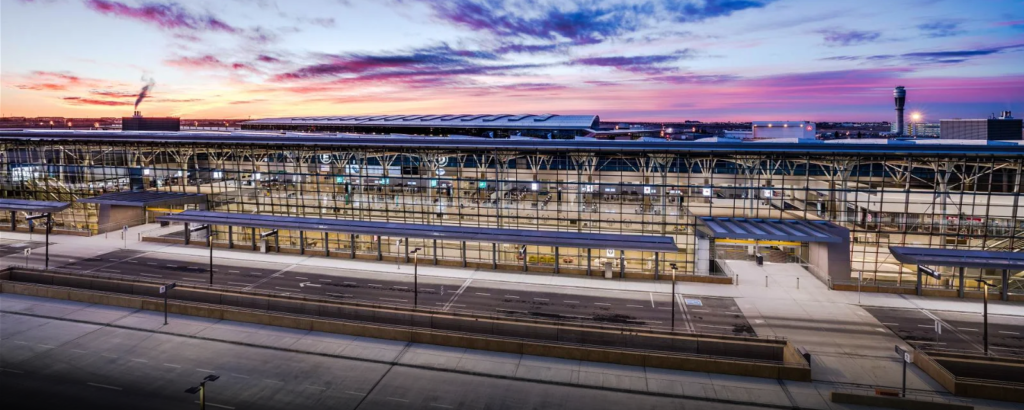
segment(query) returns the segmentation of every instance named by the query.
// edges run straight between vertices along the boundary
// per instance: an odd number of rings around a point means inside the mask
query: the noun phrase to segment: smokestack
[[[904,108],[906,97],[906,92],[904,86],[898,86],[894,88],[895,108],[897,113],[896,124],[896,130],[895,132],[897,136],[902,136],[904,133]]]
[[[153,79],[147,80],[147,84],[143,86],[134,104],[134,108],[137,112],[139,104],[147,97],[148,93],[155,84]]]

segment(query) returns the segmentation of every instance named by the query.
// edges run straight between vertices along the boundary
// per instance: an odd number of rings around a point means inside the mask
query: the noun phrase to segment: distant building
[[[132,117],[122,117],[122,131],[180,131],[180,118],[170,117],[142,117],[139,111],[136,111]]]
[[[1022,119],[1014,119],[1009,111],[1001,112],[1000,118],[978,119],[945,119],[940,121],[940,139],[975,140],[1022,140]]]
[[[804,121],[754,121],[752,124],[752,139],[778,139],[782,138],[801,139],[815,139],[816,135],[816,128],[815,123]]]
[[[940,123],[912,123],[908,135],[911,135],[915,137],[935,137],[939,136],[940,132]]]
[[[735,139],[744,140],[748,140],[753,139],[753,130],[724,130],[723,133],[723,138]]]

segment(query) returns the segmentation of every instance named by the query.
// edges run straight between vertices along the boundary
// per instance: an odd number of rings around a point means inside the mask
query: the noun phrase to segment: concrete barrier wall
[[[959,377],[943,366],[937,357],[944,361],[954,361],[969,362],[977,366],[991,365],[1001,370],[999,374],[1024,374],[1024,371],[1018,373],[1013,369],[1021,366],[1021,359],[1007,358],[1007,363],[999,362],[1003,358],[978,356],[975,361],[970,358],[962,358],[957,354],[951,354],[949,358],[943,353],[934,353],[935,357],[923,351],[917,351],[914,355],[914,363],[949,391],[957,396],[1006,401],[1024,403],[1024,384],[1018,383],[1009,383],[992,380],[985,380],[973,378]],[[984,373],[983,369],[978,371]]]
[[[400,327],[396,328],[373,324],[341,322],[224,307],[183,303],[175,300],[168,303],[167,308],[170,313],[315,331],[321,331],[384,339],[523,354],[620,364],[758,377],[779,378],[801,381],[810,381],[810,369],[768,362],[749,362],[710,357],[691,357],[586,346],[568,345],[480,336],[456,334]],[[157,298],[146,299],[139,297],[118,295],[93,291],[52,287],[35,284],[6,281],[0,283],[0,292],[156,311],[164,311],[163,301]]]
[[[973,410],[974,406],[942,402],[926,401],[896,397],[873,395],[860,394],[837,392],[831,392],[831,401],[835,403],[860,405],[865,406],[909,410]]]
[[[956,387],[955,377],[930,357],[924,351],[916,351],[913,356],[913,363],[951,393],[955,393]]]
[[[916,295],[916,288],[910,287],[902,287],[871,285],[866,284],[861,286],[860,291],[864,292],[896,294],[912,295]],[[927,288],[922,290],[922,295],[929,297],[959,298],[959,293],[957,289],[937,289]],[[842,283],[844,284],[833,284],[833,290],[840,291],[858,292],[858,288],[856,284]],[[983,293],[975,291],[969,291],[965,293],[965,299],[983,299]],[[1008,301],[1024,301],[1024,294],[1009,294]],[[999,298],[1000,294],[998,290],[990,289],[989,294],[990,299],[995,300]]]

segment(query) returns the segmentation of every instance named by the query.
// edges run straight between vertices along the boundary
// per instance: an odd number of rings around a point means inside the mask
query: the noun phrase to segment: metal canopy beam
[[[33,213],[54,213],[62,211],[72,205],[67,202],[46,201],[15,199],[0,199],[0,211],[9,211]]]
[[[137,191],[126,191],[105,194],[94,197],[79,199],[78,202],[121,206],[140,207],[159,207],[178,206],[188,204],[201,204],[206,203],[206,194],[183,193],[171,192]]]
[[[717,217],[698,217],[699,229],[714,238],[740,239],[774,241],[783,241],[817,243],[840,243],[849,239],[836,235],[833,230],[839,227],[826,221],[787,220],[777,219],[758,219]]]
[[[627,250],[657,252],[678,252],[673,238],[660,236],[624,235],[550,231],[541,231],[397,223],[259,215],[204,211],[186,211],[181,213],[156,217],[158,221],[236,226],[269,229],[280,229],[410,238],[477,242],[482,243],[502,243],[565,247]]]
[[[992,251],[969,250],[890,246],[889,250],[893,257],[903,264],[922,265],[932,267],[938,266],[991,269],[1024,270],[1024,253]]]

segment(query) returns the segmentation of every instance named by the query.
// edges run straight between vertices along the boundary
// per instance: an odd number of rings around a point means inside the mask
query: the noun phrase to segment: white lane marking
[[[155,262],[147,262],[147,264],[152,265],[157,265],[157,263]]]
[[[343,282],[343,284],[352,285],[356,285],[356,283],[354,282],[349,282],[345,281],[347,282]]]
[[[935,326],[933,325],[918,325],[918,327],[931,328],[935,328]]]
[[[102,268],[99,270],[104,271],[115,272],[119,273],[121,272],[120,270],[110,269]]]
[[[710,312],[710,310],[700,309],[694,309],[690,311],[697,312]]]
[[[155,277],[159,278],[163,276],[161,275],[150,274],[144,273],[140,273],[140,275],[150,277]]]
[[[709,325],[701,324],[697,324],[697,326],[710,327],[714,328],[733,329],[733,327],[727,326]]]
[[[229,285],[234,285],[247,286],[251,285],[250,283],[246,283],[232,282],[228,282]]]
[[[180,365],[170,364],[165,363],[162,365],[176,368],[180,368],[181,367]]]
[[[9,372],[16,373],[20,374],[25,372],[22,371],[14,370],[12,369],[0,368],[0,371],[4,371]]]
[[[55,348],[55,346],[40,344],[38,345],[45,348]]]
[[[645,306],[637,305],[625,305],[629,307],[643,308]]]
[[[567,300],[563,302],[567,303],[579,303],[578,301],[574,301]]]
[[[240,271],[234,270],[230,270],[227,272],[232,273],[240,273]]]
[[[366,395],[364,393],[360,393],[351,391],[345,391],[345,393],[350,394],[364,396]]]
[[[653,307],[651,308],[656,307],[655,304],[653,297],[653,292],[649,292],[651,302],[652,306]]]
[[[970,331],[977,331],[977,329],[969,328],[958,328],[959,330]]]
[[[181,278],[184,280],[195,281],[203,282],[206,280],[194,278]]]
[[[263,379],[264,381],[273,383],[284,384],[284,382],[274,380],[264,379]]]
[[[465,306],[463,305],[455,305],[454,303],[457,299],[469,286],[473,280],[472,278],[466,280],[456,292],[452,296],[447,303],[442,309],[442,311],[447,311],[453,306]],[[443,287],[442,289],[442,295],[444,292]]]
[[[119,259],[110,258],[107,260],[114,261],[119,261]]]
[[[420,288],[420,291],[429,291],[431,292],[436,291],[434,289],[430,288]]]
[[[999,331],[999,333],[1008,334],[1019,335],[1019,333],[1017,332],[1003,331]]]
[[[387,397],[387,399],[392,400],[403,402],[409,402],[409,400],[396,398],[392,397]]]
[[[216,407],[223,408],[231,410],[235,409],[235,407],[224,405],[222,405],[210,402],[206,402],[205,405]],[[201,403],[197,400],[193,402],[197,404]]]
[[[476,293],[477,295],[486,296],[490,296],[490,294],[486,293]]]
[[[454,408],[453,406],[431,403],[430,406],[436,407],[447,408]]]
[[[518,299],[519,298],[518,296],[506,295],[504,296],[507,298],[514,298]]]
[[[211,373],[216,373],[216,371],[212,370],[197,368],[195,369],[198,371],[199,371]]]
[[[243,378],[249,378],[249,376],[242,375],[233,373],[229,373],[233,376]]]
[[[118,387],[100,384],[94,383],[88,382],[90,383],[85,383],[88,385],[115,390],[122,390],[122,388]]]
[[[382,285],[376,284],[368,284],[368,286],[378,287],[382,287]]]
[[[534,300],[543,301],[549,301],[549,299],[541,298],[534,298]]]
[[[882,323],[883,325],[890,326],[898,326],[898,323]]]
[[[350,297],[353,295],[349,294],[342,294],[327,292],[326,294],[331,296],[346,297]]]
[[[407,287],[403,286],[393,286],[393,288],[398,289],[407,289]]]
[[[286,288],[279,287],[275,287],[275,289],[284,290],[294,292],[302,292],[298,289]]]
[[[406,299],[402,299],[386,298],[380,297],[382,298],[378,298],[382,300],[392,301],[403,302],[407,302],[407,300]]]
[[[148,363],[148,361],[143,359],[136,359],[134,358],[130,360],[139,362]]]
[[[118,356],[105,353],[101,354],[101,355],[106,357],[117,358]]]
[[[177,265],[172,265],[168,264],[165,266],[170,267],[177,267]]]
[[[886,330],[882,328],[877,328],[875,329],[881,332],[886,332]]]
[[[308,278],[304,277],[300,277],[296,276],[297,279],[306,280],[308,280]]]
[[[331,282],[331,280],[327,279],[319,279],[319,281],[326,282]]]
[[[593,303],[596,305],[610,306],[611,305],[607,303],[595,302]]]
[[[84,351],[75,349],[71,349],[71,351],[78,353],[87,353]]]

